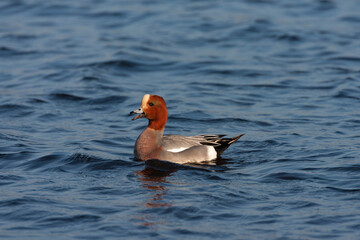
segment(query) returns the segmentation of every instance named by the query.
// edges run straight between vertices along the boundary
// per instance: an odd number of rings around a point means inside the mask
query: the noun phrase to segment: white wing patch
[[[217,157],[217,153],[214,147],[212,146],[204,146],[207,150],[206,155],[208,156],[205,156],[205,157],[207,161],[216,159]],[[175,153],[181,152],[189,148],[182,147],[178,147],[180,148],[168,149],[167,151]]]
[[[181,147],[180,148],[170,149],[167,150],[167,151],[175,153],[183,151],[189,148]]]

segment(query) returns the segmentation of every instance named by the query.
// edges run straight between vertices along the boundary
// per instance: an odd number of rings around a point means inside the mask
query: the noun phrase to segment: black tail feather
[[[217,141],[217,142],[219,145],[214,147],[217,153],[217,156],[220,157],[223,152],[232,144],[238,140],[238,139],[244,135],[245,134],[240,134],[240,135],[230,138],[223,138]]]

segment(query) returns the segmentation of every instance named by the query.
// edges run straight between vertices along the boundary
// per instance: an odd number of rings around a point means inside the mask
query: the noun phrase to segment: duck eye
[[[151,102],[150,101],[149,106],[153,106],[155,104]]]

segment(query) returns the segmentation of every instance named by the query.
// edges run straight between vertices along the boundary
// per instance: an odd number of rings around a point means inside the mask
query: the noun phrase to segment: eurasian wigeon
[[[130,113],[131,114],[139,114],[132,119],[146,118],[149,120],[147,128],[140,134],[135,143],[134,154],[137,159],[142,160],[155,159],[164,160],[176,163],[201,162],[209,161],[217,159],[230,145],[238,140],[243,134],[230,138],[222,138],[226,135],[200,135],[192,136],[170,135],[163,135],[164,129],[167,121],[168,115],[166,104],[164,100],[161,96],[147,94],[143,96],[140,108]]]

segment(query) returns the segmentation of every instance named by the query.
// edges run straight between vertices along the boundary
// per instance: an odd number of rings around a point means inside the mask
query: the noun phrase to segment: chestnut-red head
[[[145,94],[142,99],[141,105],[139,109],[136,110],[131,112],[130,114],[140,114],[136,116],[132,119],[135,120],[141,118],[146,118],[150,121],[148,127],[155,130],[164,130],[168,115],[165,101],[164,100],[161,96],[155,95]]]

